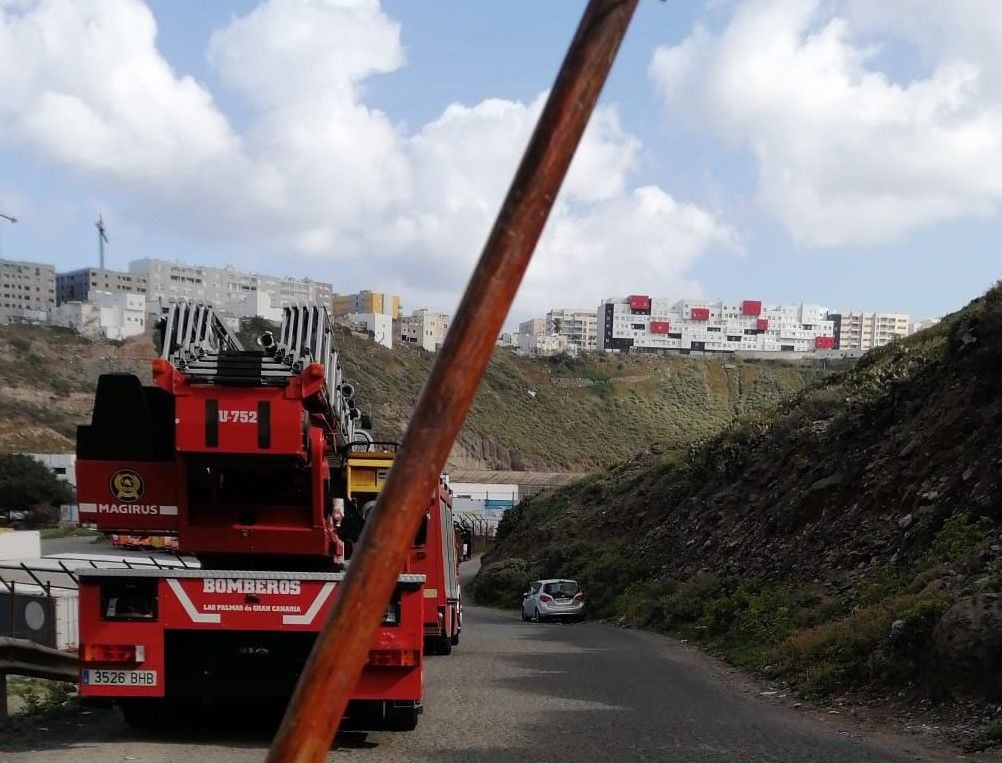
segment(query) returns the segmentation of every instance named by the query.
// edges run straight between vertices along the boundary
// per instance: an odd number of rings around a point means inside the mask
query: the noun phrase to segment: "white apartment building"
[[[56,305],[56,280],[54,266],[43,263],[0,259],[0,323],[7,323],[13,321],[44,321],[48,319],[48,314]]]
[[[161,299],[165,303],[175,299],[206,302],[224,310],[228,304],[244,304],[243,298],[257,292],[270,296],[270,308],[280,308],[301,303],[313,303],[331,306],[334,289],[331,284],[317,281],[240,272],[230,265],[222,268],[188,264],[148,258],[130,262],[129,272],[147,279],[148,298],[147,311],[159,314]]]
[[[547,323],[545,319],[541,318],[532,318],[519,324],[518,333],[521,334],[540,335],[546,333],[546,329]]]
[[[830,315],[834,325],[835,347],[839,349],[852,349],[865,351],[888,344],[895,339],[907,336],[912,332],[908,313],[865,312],[846,311]]]
[[[561,335],[565,337],[580,350],[593,350],[597,349],[598,325],[598,318],[594,310],[561,308],[551,310],[546,314],[545,333]]]
[[[625,351],[633,349],[682,353],[701,352],[807,352],[835,349],[833,322],[828,319],[826,307],[804,304],[796,306],[766,305],[760,300],[744,300],[740,302],[711,302],[703,300],[672,300],[654,298],[644,295],[632,295],[628,297],[607,299],[598,307],[598,349]]]
[[[258,317],[275,322],[280,322],[282,318],[282,312],[281,308],[273,306],[272,295],[263,291],[254,290],[250,291],[243,291],[230,297],[218,305],[219,311],[223,314],[228,314],[236,318],[247,318]]]
[[[534,355],[547,356],[561,354],[578,355],[578,345],[572,342],[565,336],[558,334],[546,334],[538,335],[521,333],[517,335],[518,353],[522,355]]]
[[[93,291],[116,292],[121,291],[133,293],[146,294],[147,284],[145,277],[126,272],[97,268],[84,268],[56,274],[56,292],[57,304],[72,301],[87,301],[89,293]]]
[[[147,304],[145,295],[136,293],[118,292],[90,291],[87,301],[71,301],[62,303],[51,311],[50,322],[55,325],[73,329],[82,335],[92,339],[100,339],[121,340],[144,333],[146,326],[146,310]]]
[[[402,341],[415,346],[419,346],[428,351],[436,351],[444,340],[449,324],[449,319],[446,315],[424,309],[413,311],[411,316],[400,318],[400,337]]]
[[[344,319],[352,330],[359,331],[363,333],[371,334],[373,341],[389,349],[393,347],[393,318],[390,314],[376,313],[354,313],[347,315]]]

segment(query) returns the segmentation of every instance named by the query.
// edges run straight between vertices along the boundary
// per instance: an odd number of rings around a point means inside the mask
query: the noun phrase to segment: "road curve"
[[[688,646],[661,637],[594,624],[524,624],[513,613],[467,608],[462,643],[449,657],[430,657],[426,664],[426,708],[417,731],[410,733],[381,733],[340,737],[328,759],[334,761],[434,761],[439,762],[594,761],[900,761],[931,758],[930,752],[906,740],[875,741],[758,696]],[[235,707],[227,719],[207,718],[189,728],[140,733],[128,730],[114,710],[78,714],[0,737],[0,761],[152,761],[211,760],[215,763],[262,760],[273,728]]]
[[[329,760],[386,762],[405,761],[675,761],[898,761],[929,758],[927,752],[902,745],[887,747],[846,736],[834,727],[721,683],[721,672],[686,647],[664,639],[598,625],[523,624],[512,614],[470,607],[462,645],[449,657],[429,658],[426,671],[426,710],[416,733],[350,735],[336,743]],[[189,729],[140,734],[126,729],[115,712],[97,711],[13,735],[0,744],[0,759],[7,761],[148,761],[209,760],[220,762],[261,760],[269,741],[268,730],[257,722],[241,723],[239,710],[220,727],[210,718]]]

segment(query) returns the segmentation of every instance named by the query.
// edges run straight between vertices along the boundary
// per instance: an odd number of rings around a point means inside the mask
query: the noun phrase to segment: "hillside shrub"
[[[987,516],[974,520],[966,513],[961,512],[953,515],[947,519],[933,540],[933,549],[938,556],[944,560],[951,561],[964,559],[978,546],[984,541],[993,523]]]

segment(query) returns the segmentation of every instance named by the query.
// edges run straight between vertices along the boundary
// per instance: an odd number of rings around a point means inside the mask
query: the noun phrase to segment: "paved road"
[[[876,742],[859,739],[843,730],[749,692],[690,648],[667,639],[596,624],[571,625],[523,624],[513,614],[469,607],[462,645],[449,657],[430,657],[426,667],[426,710],[416,733],[347,736],[336,744],[328,760],[385,763],[406,761],[627,761],[903,761],[932,757],[909,741]],[[211,760],[215,763],[261,760],[269,743],[269,728],[236,712],[221,731],[214,718],[197,728],[146,735],[126,729],[115,712],[101,711],[0,738],[0,761],[148,761]]]

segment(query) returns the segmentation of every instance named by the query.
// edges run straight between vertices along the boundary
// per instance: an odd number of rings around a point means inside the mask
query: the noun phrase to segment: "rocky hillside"
[[[737,663],[816,695],[894,689],[935,696],[1002,698],[1002,375],[1002,285],[929,330],[867,355],[856,367],[834,374],[797,393],[771,416],[748,416],[700,446],[665,452],[654,449],[599,475],[509,512],[474,589],[484,602],[513,605],[528,578],[565,574],[583,580],[595,616],[617,616],[631,623],[705,641]]]
[[[58,452],[72,449],[77,424],[89,421],[97,377],[104,371],[129,371],[148,378],[153,346],[148,338],[134,339],[124,343],[91,342],[66,329],[28,326],[0,326],[0,452]]]
[[[506,351],[497,352],[451,459],[453,468],[513,470],[583,471],[628,457],[655,440],[676,448],[715,432],[743,414],[769,407],[822,374],[817,368],[676,358],[617,358],[601,355],[576,360],[519,358]],[[98,374],[105,370],[128,370],[146,377],[154,350],[149,337],[118,343],[86,341],[67,331],[42,327],[0,326],[0,450],[43,451],[71,449],[76,424],[89,419],[92,395]],[[431,355],[405,346],[391,351],[344,331],[338,336],[347,377],[356,385],[360,407],[372,414],[379,439],[399,439],[433,360]],[[244,339],[251,339],[260,326],[246,328]]]
[[[583,471],[612,463],[642,450],[653,440],[675,448],[717,431],[744,413],[768,408],[822,374],[815,368],[680,358],[620,357],[596,354],[574,360],[568,358],[530,359],[499,350],[494,356],[450,459],[452,467],[508,470]],[[391,351],[352,336],[341,340],[348,377],[357,381],[362,406],[372,412],[378,434],[399,438],[433,360],[431,355],[405,347]]]

